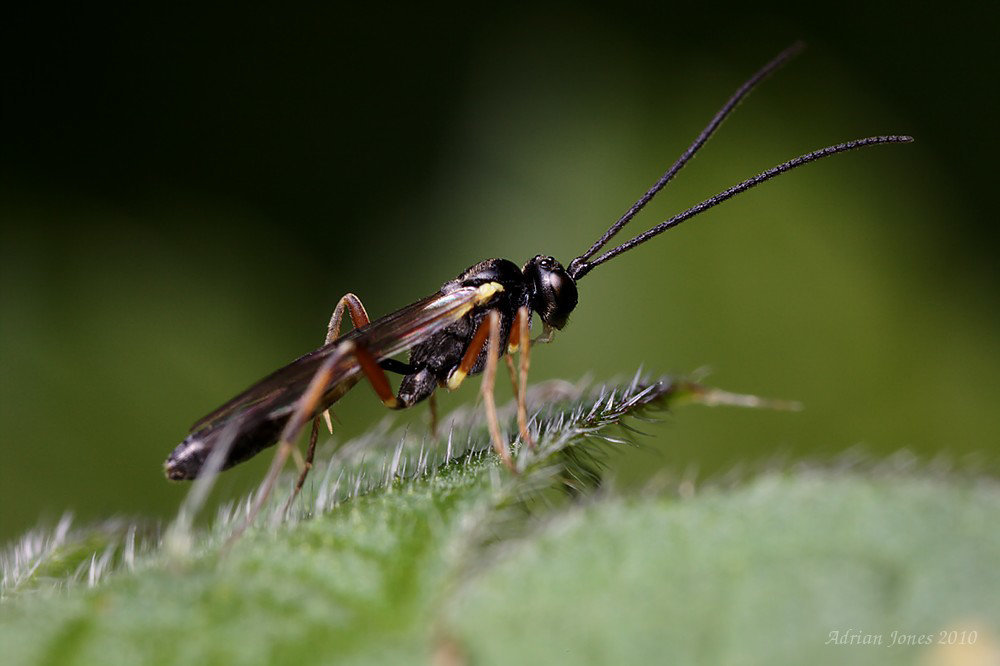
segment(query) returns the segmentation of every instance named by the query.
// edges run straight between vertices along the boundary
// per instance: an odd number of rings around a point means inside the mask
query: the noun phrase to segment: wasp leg
[[[499,312],[490,311],[486,318],[481,321],[458,366],[447,380],[447,388],[452,391],[459,387],[475,364],[484,345],[488,345],[486,363],[483,373],[481,388],[487,415],[487,420],[492,442],[495,450],[505,464],[512,472],[516,472],[510,453],[501,434],[496,409],[494,391],[496,373],[500,352],[500,335]]]
[[[372,354],[365,348],[352,342],[346,342],[341,346],[348,347],[347,351],[354,354],[363,372],[377,395],[386,407],[393,409],[399,409],[407,406],[394,395],[386,373]]]
[[[324,345],[329,343],[340,337],[342,321],[345,309],[349,311],[354,328],[359,328],[369,324],[370,320],[361,300],[355,294],[348,292],[338,302],[328,324]],[[323,411],[323,417],[329,432],[333,434],[333,424],[330,409]]]
[[[518,390],[518,372],[513,359],[513,351],[517,351],[509,347],[508,352],[504,357],[505,364],[508,370],[509,377],[513,388],[516,394]],[[515,335],[512,330],[511,336]]]
[[[324,344],[328,344],[340,336],[341,325],[345,309],[349,310],[354,328],[360,328],[371,322],[362,303],[358,297],[352,293],[346,293],[338,302],[329,322],[325,342]]]
[[[278,450],[243,526],[230,537],[230,541],[234,540],[253,522],[271,491],[280,472],[294,448],[294,442],[309,416],[314,412],[324,393],[324,389],[331,380],[333,367],[347,355],[353,355],[378,396],[386,407],[397,409],[407,406],[394,395],[384,369],[368,350],[352,341],[348,340],[341,343],[327,359],[313,377],[284,428],[277,445]],[[305,463],[292,498],[298,493],[311,466],[315,450],[316,430],[314,429]],[[410,368],[401,363],[400,368]]]
[[[389,408],[398,408],[400,402],[394,398],[387,379],[383,370],[405,375],[415,372],[415,368],[394,358],[377,361],[362,347],[354,346],[346,351],[352,351],[358,359],[364,371],[380,398]],[[371,322],[360,299],[352,293],[347,293],[339,301],[330,319],[325,344],[329,344],[340,337],[342,322],[345,310],[349,312],[354,328],[360,328]],[[323,415],[328,427],[332,433],[332,425],[329,410],[326,410]]]
[[[313,377],[283,429],[277,445],[277,452],[244,523],[230,538],[230,542],[238,538],[247,527],[253,522],[272,490],[278,476],[294,447],[294,442],[311,414],[315,411],[332,377],[334,367],[347,355],[354,355],[376,393],[387,407],[395,409],[405,406],[393,394],[386,374],[374,357],[364,348],[349,340],[341,343],[327,358]],[[315,444],[311,440],[308,460],[302,474],[301,482],[304,483],[304,477],[310,467]]]
[[[526,405],[527,377],[530,364],[530,347],[532,343],[529,332],[531,312],[527,307],[520,307],[508,343],[507,364],[514,390],[517,397],[517,414],[519,431],[522,441],[533,449],[534,443],[527,428],[527,412]],[[516,351],[520,351],[519,362],[519,368],[516,374],[513,360],[511,356]]]
[[[370,323],[370,319],[362,302],[355,294],[349,292],[339,300],[329,321],[324,344],[328,344],[341,336],[342,322],[345,310],[349,312],[354,328],[360,328]],[[306,478],[312,467],[318,435],[319,418],[317,416],[313,421],[307,453],[304,461],[295,487],[284,508],[286,513],[302,489]],[[323,410],[322,416],[330,433],[334,432],[331,414],[331,410]]]
[[[314,375],[304,393],[299,399],[293,412],[286,423],[279,439],[275,456],[244,522],[231,534],[226,545],[233,543],[253,522],[270,494],[279,475],[294,447],[294,442],[303,427],[320,402],[326,387],[333,375],[333,369],[344,356],[355,351],[354,343],[346,342],[327,358]]]
[[[315,417],[312,421],[309,443],[304,463],[294,489],[292,493],[287,501],[283,510],[286,514],[304,485],[305,480],[312,467],[313,463],[316,445],[318,438],[320,421],[319,417]],[[328,414],[328,411],[323,413]]]
[[[487,356],[481,386],[481,391],[487,416],[487,421],[493,446],[495,450],[507,468],[516,474],[516,469],[505,441],[500,430],[496,408],[494,392],[496,373],[499,357],[500,336],[499,321],[499,314],[492,310],[480,325],[480,330],[484,329],[488,330]],[[478,329],[475,337],[479,337]]]
[[[527,425],[527,408],[526,404],[528,371],[530,367],[530,349],[532,344],[529,333],[531,312],[527,307],[521,307],[519,311],[518,322],[520,338],[523,342],[520,348],[519,359],[519,383],[517,389],[518,419],[520,432],[522,439],[529,447],[534,448],[535,444],[529,433]]]
[[[428,398],[428,402],[430,414],[430,430],[432,439],[437,437],[438,414],[437,410],[436,397],[433,392]]]
[[[446,387],[452,391],[457,389],[464,381],[476,363],[481,352],[488,339],[490,333],[489,316],[480,322],[459,364],[452,372],[447,381]]]
[[[517,318],[509,333],[507,353],[504,357],[511,383],[515,394],[518,392],[518,372],[515,366],[513,358],[513,354],[518,350],[520,337],[520,326],[519,319],[521,315],[521,309],[518,309]]]
[[[481,385],[481,391],[486,409],[488,426],[494,448],[504,463],[511,471],[516,472],[509,450],[501,435],[496,409],[494,392],[496,372],[500,351],[499,313],[492,311],[480,323],[460,363],[448,379],[447,388],[452,391],[459,387],[475,364],[484,345],[488,345],[487,357]]]

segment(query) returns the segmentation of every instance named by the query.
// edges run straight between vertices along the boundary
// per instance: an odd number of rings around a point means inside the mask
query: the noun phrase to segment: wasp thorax
[[[538,255],[525,264],[523,271],[532,284],[531,308],[538,313],[544,323],[557,329],[562,329],[567,322],[570,314],[577,304],[578,296],[575,282],[559,262],[550,256]]]

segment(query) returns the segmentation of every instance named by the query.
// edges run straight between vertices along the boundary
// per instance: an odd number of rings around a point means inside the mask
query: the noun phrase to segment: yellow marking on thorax
[[[476,295],[472,301],[462,306],[456,313],[457,317],[463,317],[475,307],[485,304],[495,294],[505,290],[501,284],[494,282],[488,282],[476,288]]]
[[[448,379],[447,381],[446,388],[450,391],[456,390],[462,383],[468,374],[460,369],[456,369]]]
[[[476,305],[483,305],[496,293],[504,291],[504,287],[500,283],[494,282],[488,282],[481,285],[477,288]]]

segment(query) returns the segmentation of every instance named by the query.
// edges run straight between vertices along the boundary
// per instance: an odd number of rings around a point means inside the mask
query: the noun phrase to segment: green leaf
[[[685,481],[673,493],[624,498],[602,489],[602,453],[631,437],[621,420],[684,398],[715,403],[723,395],[685,380],[635,381],[586,394],[577,389],[540,387],[531,403],[545,405],[533,420],[537,449],[515,447],[520,473],[514,476],[499,466],[477,415],[457,420],[446,443],[417,442],[402,433],[380,430],[342,448],[326,465],[319,465],[293,512],[285,516],[283,497],[276,497],[255,525],[227,550],[221,545],[245,515],[247,501],[222,511],[212,530],[188,532],[187,548],[165,548],[157,535],[125,523],[72,530],[66,520],[56,530],[28,535],[4,554],[0,630],[4,664],[542,663],[910,663],[919,658],[938,658],[955,645],[888,646],[892,631],[921,636],[948,629],[977,632],[972,649],[996,650],[1000,612],[1000,535],[991,527],[1000,507],[1000,492],[993,483],[917,470],[889,473],[876,466],[843,470],[772,471],[735,485],[711,485],[697,492]],[[828,644],[832,633],[884,636],[882,647]]]

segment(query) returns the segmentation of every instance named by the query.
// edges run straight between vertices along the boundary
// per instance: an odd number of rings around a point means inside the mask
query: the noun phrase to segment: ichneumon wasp
[[[500,432],[493,395],[498,358],[505,354],[517,395],[520,441],[532,446],[526,415],[526,390],[530,344],[550,341],[555,330],[563,329],[578,302],[577,282],[598,266],[738,194],[799,166],[842,152],[875,145],[911,142],[910,136],[893,135],[864,138],[823,148],[780,164],[699,203],[614,248],[595,256],[677,173],[705,143],[739,102],[761,81],[803,49],[795,43],[759,70],[734,93],[688,148],[653,186],[585,252],[565,266],[549,256],[537,255],[520,267],[507,259],[488,259],[471,267],[426,298],[371,322],[360,300],[351,293],[341,298],[332,316],[324,345],[269,375],[199,421],[165,461],[166,476],[173,480],[195,479],[204,469],[225,469],[250,458],[278,441],[280,445],[247,522],[251,521],[269,492],[303,426],[312,420],[310,444],[295,492],[301,488],[313,457],[321,416],[330,424],[328,408],[364,377],[387,408],[402,409],[432,397],[438,386],[455,390],[469,374],[483,373],[482,390],[493,447],[510,470],[516,470],[507,445]],[[532,315],[537,312],[545,330],[534,342],[529,336]],[[339,334],[344,314],[349,314],[355,328],[345,335]],[[403,375],[398,392],[393,392],[386,372]],[[517,368],[510,356],[520,349]],[[409,355],[405,362],[394,357],[404,353]],[[215,466],[205,464],[213,454]]]

